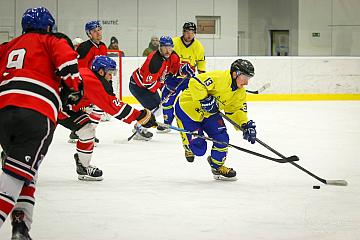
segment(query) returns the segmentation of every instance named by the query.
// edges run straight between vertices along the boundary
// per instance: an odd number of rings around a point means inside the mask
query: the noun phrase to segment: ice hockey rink
[[[213,180],[206,157],[197,157],[194,163],[189,163],[185,160],[178,133],[156,134],[151,142],[125,141],[131,133],[131,126],[114,119],[100,124],[96,132],[101,144],[94,150],[93,163],[104,171],[104,182],[82,182],[77,179],[73,157],[76,145],[67,143],[69,131],[60,126],[56,130],[53,142],[41,167],[36,196],[36,204],[31,235],[36,240],[62,239],[73,240],[83,239],[92,240],[106,239],[137,240],[179,240],[246,239],[276,240],[287,239],[355,240],[360,238],[360,101],[310,101],[306,102],[248,102],[248,116],[257,123],[258,138],[286,156],[295,155],[300,157],[299,164],[324,179],[345,179],[350,184],[346,187],[325,185],[288,163],[281,164],[247,154],[235,149],[230,149],[226,165],[234,168],[238,175],[238,182],[223,182]],[[227,124],[232,144],[277,157],[259,144],[252,145],[243,140],[240,132],[236,132],[231,125]],[[0,231],[0,239],[10,239],[11,229],[8,219]],[[320,185],[321,189],[313,189],[312,185]]]

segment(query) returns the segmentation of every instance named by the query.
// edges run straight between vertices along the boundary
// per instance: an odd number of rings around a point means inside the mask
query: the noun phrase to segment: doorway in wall
[[[271,42],[270,40],[271,48],[271,56],[288,56],[289,54],[289,30],[270,30],[270,36]]]

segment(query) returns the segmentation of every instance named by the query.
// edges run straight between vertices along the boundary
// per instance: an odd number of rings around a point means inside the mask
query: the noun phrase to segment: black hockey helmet
[[[254,71],[254,67],[250,61],[242,59],[238,59],[232,63],[230,69],[231,74],[234,72],[236,72],[238,77],[240,74],[244,74],[250,77],[252,77],[255,75]]]
[[[194,31],[196,34],[196,24],[192,22],[185,22],[183,26],[183,31]]]

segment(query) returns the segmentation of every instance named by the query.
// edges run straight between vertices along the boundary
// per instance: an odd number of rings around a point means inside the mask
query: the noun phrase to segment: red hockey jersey
[[[123,121],[127,123],[130,123],[136,119],[140,114],[140,111],[135,109],[134,108],[118,99],[113,92],[112,85],[106,79],[95,73],[91,70],[87,68],[80,68],[80,73],[82,77],[83,81],[84,89],[84,95],[80,102],[76,105],[71,107],[71,111],[78,111],[82,108],[89,106],[93,104],[107,113],[118,119]]]
[[[70,88],[78,89],[78,85],[80,81],[77,63],[77,54],[70,46],[65,39],[58,37],[51,33],[40,33],[34,32],[24,34],[0,46],[0,109],[9,106],[14,106],[32,109],[46,116],[56,124],[59,109],[61,105],[61,101],[59,95],[60,79],[55,76],[55,71]]]
[[[180,65],[180,59],[174,50],[168,59],[164,58],[160,53],[158,49],[149,54],[142,66],[133,72],[132,77],[137,85],[142,88],[146,88],[150,91],[154,93],[160,88],[161,84],[164,80],[165,76],[170,73],[174,75],[178,72]]]
[[[77,49],[77,51],[79,55],[78,64],[79,64],[79,68],[91,68],[92,63],[95,57],[101,55],[107,55],[107,49],[106,45],[102,42],[98,44],[94,42],[89,39],[90,40],[84,41],[86,42],[81,43]]]

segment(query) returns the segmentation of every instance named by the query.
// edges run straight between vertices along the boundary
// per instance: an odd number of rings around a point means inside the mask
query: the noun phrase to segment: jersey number
[[[204,83],[207,87],[208,86],[212,84],[213,82],[214,81],[210,78],[209,78],[205,80]]]
[[[115,106],[120,107],[121,105],[121,103],[119,99],[114,99],[113,102]]]
[[[16,49],[18,50],[14,50],[8,55],[8,59],[7,68],[12,68],[19,69],[23,68],[25,53],[26,55],[26,50],[24,49]]]

